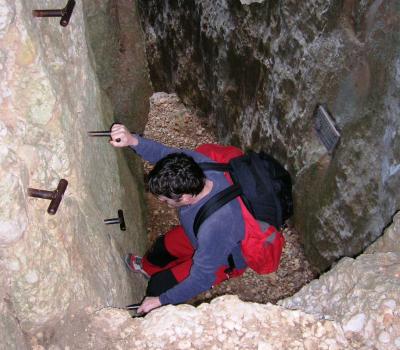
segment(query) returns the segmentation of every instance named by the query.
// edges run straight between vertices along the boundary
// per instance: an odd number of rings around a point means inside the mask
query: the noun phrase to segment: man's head
[[[171,206],[178,207],[185,205],[190,204],[190,199],[199,194],[204,188],[206,180],[204,173],[198,164],[194,161],[192,157],[182,153],[174,153],[165,157],[158,161],[148,175],[148,185],[150,192],[157,196],[160,200],[165,201]]]

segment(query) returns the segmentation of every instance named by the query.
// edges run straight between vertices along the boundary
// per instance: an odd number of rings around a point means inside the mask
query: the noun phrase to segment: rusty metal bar
[[[66,189],[68,185],[68,181],[64,179],[61,179],[58,184],[57,189],[53,191],[41,190],[32,188],[28,188],[28,196],[38,198],[44,199],[51,200],[50,204],[47,210],[47,211],[50,215],[54,215],[57,211],[62,199]]]
[[[111,136],[111,132],[109,131],[89,131],[88,134],[91,137],[98,137]],[[114,141],[119,142],[122,140],[119,138],[118,138]]]
[[[62,26],[67,26],[69,22],[72,15],[72,13],[76,3],[75,0],[69,0],[66,6],[62,9],[57,9],[37,10],[33,10],[31,14],[35,17],[61,17],[60,24]]]
[[[109,131],[89,131],[88,134],[89,136],[93,137],[110,136],[111,136],[111,132]]]
[[[124,217],[122,209],[118,210],[118,218],[105,219],[104,222],[104,223],[108,225],[109,224],[120,224],[120,229],[125,232],[126,228]]]
[[[34,17],[61,17],[63,14],[63,10],[61,9],[58,9],[54,10],[33,10],[32,13]]]
[[[131,304],[126,306],[125,309],[128,310],[134,310],[138,309],[141,305],[140,303],[134,303],[136,304]]]
[[[105,219],[104,222],[106,224],[119,224],[120,222],[119,218],[113,218],[111,219]]]
[[[54,197],[54,191],[41,190],[32,188],[28,188],[28,196],[38,198],[52,200]]]

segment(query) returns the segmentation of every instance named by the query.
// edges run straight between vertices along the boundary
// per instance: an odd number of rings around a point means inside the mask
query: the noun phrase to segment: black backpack
[[[258,153],[250,151],[243,155],[232,159],[227,163],[211,163],[207,162],[199,163],[200,167],[205,171],[210,170],[229,172],[234,184],[215,195],[203,205],[196,216],[194,223],[194,231],[196,235],[200,226],[204,220],[221,207],[238,196],[241,197],[246,207],[256,220],[267,222],[278,229],[280,229],[285,221],[293,214],[292,183],[290,175],[286,169],[276,160],[271,156],[263,152]]]

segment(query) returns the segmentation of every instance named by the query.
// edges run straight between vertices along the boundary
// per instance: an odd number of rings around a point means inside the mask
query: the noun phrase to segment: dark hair
[[[148,188],[150,192],[156,195],[161,195],[175,200],[180,199],[183,194],[197,195],[203,190],[206,178],[203,171],[193,158],[183,153],[172,153],[161,159],[156,163],[154,167],[149,173],[147,179]]]

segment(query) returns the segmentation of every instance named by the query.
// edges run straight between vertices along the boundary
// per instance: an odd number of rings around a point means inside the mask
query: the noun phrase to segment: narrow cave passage
[[[288,227],[284,232],[286,243],[283,253],[280,266],[277,272],[267,275],[260,275],[248,268],[243,276],[228,280],[208,291],[203,293],[192,299],[188,303],[196,305],[202,302],[207,302],[216,297],[227,294],[237,294],[241,300],[260,303],[275,303],[279,300],[292,295],[317,275],[307,261],[298,235],[294,227]],[[193,149],[204,143],[218,143],[213,126],[204,119],[199,117],[196,112],[184,105],[176,94],[170,94],[161,92],[153,95],[150,100],[150,111],[148,120],[143,136],[153,139],[169,146],[182,148]],[[148,206],[147,230],[149,242],[153,242],[157,236],[164,233],[174,226],[179,224],[175,209],[169,208],[166,204],[159,201],[152,195],[147,193],[146,198]],[[145,163],[145,170],[149,171],[152,167]]]

